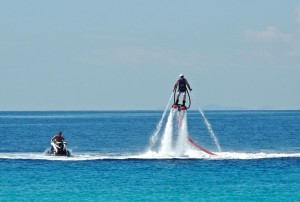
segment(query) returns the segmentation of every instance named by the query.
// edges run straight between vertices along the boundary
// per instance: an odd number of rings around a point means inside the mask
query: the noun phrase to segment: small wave
[[[229,152],[216,152],[217,156],[214,156],[215,159],[239,159],[244,160],[259,159],[278,158],[298,158],[300,157],[300,153],[266,153],[262,152],[256,153],[247,153]]]
[[[241,160],[262,159],[283,158],[300,158],[300,153],[262,153],[264,152],[256,153],[250,153],[228,152],[216,152],[217,155],[214,156],[200,152],[190,151],[180,156],[172,155],[161,155],[158,153],[149,151],[145,153],[137,154],[113,154],[91,153],[79,153],[73,154],[69,157],[59,156],[49,156],[42,153],[0,153],[0,159],[13,159],[18,160],[16,159],[25,160],[42,160],[65,161],[78,161],[101,160],[118,160],[135,159],[148,160],[155,159],[159,160],[166,159],[195,159],[218,160],[228,160],[232,159]]]

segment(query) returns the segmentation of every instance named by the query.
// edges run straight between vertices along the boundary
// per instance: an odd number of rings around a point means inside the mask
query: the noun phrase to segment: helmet
[[[182,74],[180,74],[179,77],[184,77],[184,75]]]

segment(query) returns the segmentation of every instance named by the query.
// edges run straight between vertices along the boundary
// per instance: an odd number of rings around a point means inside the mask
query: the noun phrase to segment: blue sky
[[[300,109],[299,77],[300,73],[300,1],[259,0],[239,1],[235,0],[221,1],[211,1],[191,0],[187,1],[167,0],[142,1],[138,0],[84,1],[37,1],[29,0],[27,1],[1,1],[0,6],[0,110],[96,110],[163,109],[172,92],[173,86],[180,73],[184,73],[193,89],[193,94],[200,106],[217,105],[233,108],[238,107],[250,109],[270,108],[277,109]]]

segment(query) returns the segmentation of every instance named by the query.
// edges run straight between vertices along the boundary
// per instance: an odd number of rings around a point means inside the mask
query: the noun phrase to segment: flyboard
[[[179,114],[182,110],[183,114],[187,109],[189,109],[191,105],[191,100],[190,95],[188,90],[187,89],[188,104],[187,106],[182,104],[177,104],[175,103],[176,91],[174,91],[174,104],[172,106],[173,109],[178,111]],[[216,155],[216,154],[202,147],[198,144],[189,136],[188,135],[188,140],[191,145],[192,145],[197,149],[206,153],[210,155]],[[179,116],[178,123],[179,127],[181,127],[182,119],[183,115],[182,114]]]

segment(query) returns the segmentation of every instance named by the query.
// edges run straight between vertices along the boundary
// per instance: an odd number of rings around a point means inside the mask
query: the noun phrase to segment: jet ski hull
[[[47,150],[47,155],[56,156],[69,156],[71,155],[70,150],[69,152],[66,148],[66,143],[62,142],[57,143],[55,144],[56,148],[56,151],[53,147],[52,145],[51,148],[48,152]]]

